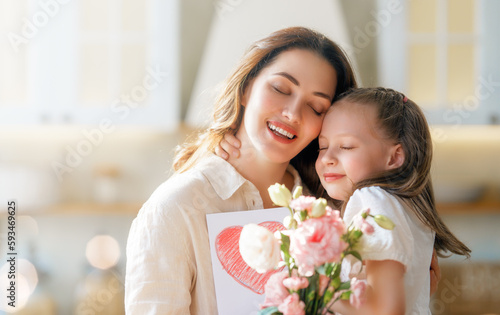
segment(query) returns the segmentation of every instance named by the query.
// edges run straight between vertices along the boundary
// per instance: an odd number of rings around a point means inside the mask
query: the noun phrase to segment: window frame
[[[420,104],[431,124],[450,124],[458,126],[464,124],[486,124],[491,123],[492,117],[500,113],[500,104],[493,105],[493,100],[496,96],[500,97],[500,88],[493,89],[489,97],[481,97],[481,87],[485,81],[496,82],[500,81],[499,61],[493,57],[493,51],[499,47],[500,40],[495,38],[495,30],[499,29],[500,23],[492,12],[499,12],[500,4],[490,0],[475,1],[475,14],[474,18],[475,30],[474,34],[448,34],[447,29],[447,22],[446,17],[447,11],[446,0],[436,0],[437,10],[436,33],[422,34],[411,33],[409,29],[409,0],[401,0],[400,4],[402,9],[400,13],[392,15],[390,23],[387,27],[382,28],[378,37],[378,79],[379,85],[390,87],[405,93],[409,91],[409,50],[411,45],[417,43],[431,43],[436,45],[437,55],[436,83],[438,95],[435,103]],[[448,58],[447,53],[449,45],[458,43],[471,43],[474,48],[474,94],[467,97],[462,101],[457,102],[447,101],[447,72]],[[395,0],[378,0],[378,10],[382,10],[390,5]],[[482,87],[483,90],[492,87]]]

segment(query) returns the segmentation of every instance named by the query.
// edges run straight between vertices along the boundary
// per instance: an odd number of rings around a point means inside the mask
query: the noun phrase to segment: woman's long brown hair
[[[405,155],[405,161],[401,167],[383,173],[355,184],[354,190],[370,186],[378,186],[392,194],[401,198],[412,210],[421,221],[436,233],[434,247],[440,256],[444,256],[445,251],[470,257],[470,249],[455,237],[441,219],[436,209],[430,173],[433,150],[430,131],[425,117],[418,105],[397,91],[385,88],[360,88],[351,90],[339,96],[338,100],[369,106],[376,106],[378,110],[378,118],[379,126],[387,138],[401,144]]]
[[[261,70],[273,62],[280,53],[289,49],[298,48],[313,51],[330,63],[336,71],[337,77],[336,95],[356,86],[354,73],[347,56],[339,46],[322,34],[304,27],[292,27],[277,31],[265,38],[254,43],[249,49],[226,81],[224,87],[215,103],[213,121],[210,127],[182,146],[178,147],[173,166],[176,172],[181,173],[189,169],[203,157],[214,151],[226,133],[230,132],[234,133],[239,129],[243,116],[244,108],[241,104],[241,99],[249,82],[258,75]],[[319,183],[318,178],[314,171],[314,162],[317,156],[317,148],[312,144],[304,149],[291,163],[298,169],[306,186],[312,186],[316,189]]]

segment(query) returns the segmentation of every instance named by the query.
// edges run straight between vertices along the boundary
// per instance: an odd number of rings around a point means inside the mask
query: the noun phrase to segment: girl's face
[[[400,144],[396,144],[393,140],[387,139],[377,123],[377,110],[375,106],[352,103],[341,100],[333,105],[326,115],[319,139],[319,154],[316,164],[316,170],[323,186],[331,197],[338,200],[345,200],[353,191],[354,184],[387,170],[399,167],[404,160],[404,154],[402,157],[402,148]]]
[[[323,119],[332,102],[337,82],[337,75],[335,70],[325,59],[310,51],[302,49],[292,49],[283,52],[270,64],[260,71],[257,77],[250,81],[243,95],[242,104],[246,109],[238,137],[247,138],[252,150],[259,156],[276,163],[283,163],[288,162],[318,136],[321,129]]]

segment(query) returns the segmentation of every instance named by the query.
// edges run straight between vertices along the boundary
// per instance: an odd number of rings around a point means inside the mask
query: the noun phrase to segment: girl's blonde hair
[[[189,169],[202,158],[213,152],[226,133],[230,132],[235,133],[239,128],[243,119],[244,108],[241,104],[241,99],[249,82],[258,75],[261,70],[273,62],[279,54],[289,49],[298,48],[313,51],[326,60],[333,66],[337,74],[337,84],[335,94],[336,95],[356,86],[355,77],[347,56],[339,46],[322,34],[304,27],[292,27],[277,31],[265,38],[254,43],[249,49],[226,81],[224,87],[215,103],[213,118],[213,122],[209,128],[182,146],[178,147],[173,166],[176,172],[181,173]],[[295,158],[296,162],[292,160],[292,164],[296,163],[299,171],[303,168],[309,170],[303,178],[304,184],[317,186],[317,175],[315,179],[311,173],[311,164],[313,171],[316,150],[313,145],[306,148]]]
[[[355,184],[354,189],[371,186],[378,186],[392,194],[401,198],[412,209],[419,219],[436,233],[435,242],[435,248],[439,255],[443,256],[445,251],[470,257],[470,249],[454,236],[441,219],[436,209],[430,173],[433,150],[430,132],[425,116],[417,104],[400,93],[391,89],[380,88],[365,88],[353,89],[339,96],[338,100],[370,106],[376,106],[378,110],[378,118],[379,126],[387,137],[394,140],[402,146],[405,156],[405,160],[402,166],[396,169],[388,171]]]

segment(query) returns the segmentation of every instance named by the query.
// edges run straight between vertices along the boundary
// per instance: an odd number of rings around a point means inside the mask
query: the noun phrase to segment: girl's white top
[[[391,230],[386,230],[377,225],[371,217],[366,220],[374,227],[375,231],[372,235],[363,235],[360,243],[362,260],[392,260],[402,263],[406,268],[405,279],[406,314],[431,314],[429,306],[430,300],[430,275],[429,271],[433,249],[435,233],[420,221],[409,207],[399,198],[378,187],[365,187],[354,192],[347,205],[344,215],[344,220],[348,225],[359,212],[369,208],[372,215],[382,214],[391,219],[395,224],[395,228]],[[342,277],[344,281],[349,277],[364,278],[364,274],[359,272],[360,264],[349,255],[350,259],[346,259],[342,269]]]

